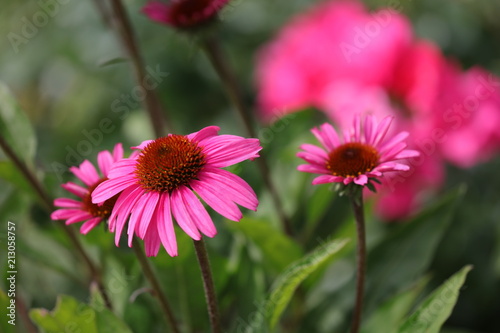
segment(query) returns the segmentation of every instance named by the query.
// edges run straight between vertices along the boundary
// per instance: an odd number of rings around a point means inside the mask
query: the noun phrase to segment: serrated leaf
[[[4,83],[0,82],[0,132],[2,136],[13,150],[26,164],[31,165],[35,153],[36,145],[36,141],[33,129],[29,120],[25,113],[17,102],[14,96],[9,89]]]
[[[460,289],[464,283],[468,272],[473,268],[470,265],[463,268],[446,281],[436,290],[424,300],[422,304],[401,326],[397,333],[438,333],[441,327],[450,315],[457,301]]]
[[[272,330],[276,325],[282,313],[285,309],[293,295],[294,292],[300,283],[325,262],[330,259],[347,244],[348,240],[344,239],[337,239],[321,245],[316,249],[289,266],[276,280],[267,299],[265,301],[262,307],[263,316],[256,316],[254,321],[247,327],[253,332],[257,332],[261,333],[265,330],[264,319],[267,321],[268,327]]]

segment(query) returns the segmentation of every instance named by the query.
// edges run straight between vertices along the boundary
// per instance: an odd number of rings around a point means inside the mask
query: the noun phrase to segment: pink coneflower
[[[172,0],[167,3],[156,1],[152,1],[148,3],[143,7],[142,12],[148,16],[151,20],[178,28],[186,29],[194,27],[207,22],[215,17],[215,16],[230,0]]]
[[[377,179],[387,172],[402,171],[408,170],[410,166],[396,161],[418,156],[419,152],[412,150],[405,149],[407,145],[404,141],[408,135],[408,132],[401,132],[385,141],[385,137],[393,118],[387,116],[378,125],[373,116],[368,115],[362,125],[360,116],[355,117],[353,129],[344,132],[343,137],[339,137],[333,127],[327,123],[321,125],[319,129],[313,128],[312,132],[325,149],[309,144],[300,145],[303,151],[296,155],[309,163],[297,166],[299,171],[323,174],[313,179],[313,184],[320,184],[336,182],[346,184],[353,182],[359,185],[366,185],[372,179]]]
[[[177,256],[177,246],[172,215],[182,230],[195,240],[201,240],[201,233],[212,238],[217,232],[212,220],[197,195],[218,213],[231,220],[239,221],[243,215],[236,204],[255,211],[259,202],[252,188],[241,178],[221,168],[258,157],[261,147],[258,139],[248,139],[231,135],[218,135],[219,127],[211,126],[186,136],[173,134],[154,140],[145,141],[132,149],[139,149],[140,153],[133,157],[122,160],[114,164],[108,176],[108,180],[99,185],[92,194],[92,201],[100,204],[121,192],[110,217],[110,230],[115,233],[115,242],[117,246],[122,232],[128,219],[128,245],[131,246],[134,233],[144,240],[147,256],[157,256],[161,243],[171,256]]]
[[[76,200],[68,198],[59,198],[54,200],[54,205],[63,208],[55,211],[50,215],[53,220],[66,220],[67,225],[78,222],[85,221],[80,228],[81,234],[86,234],[100,223],[103,219],[107,219],[111,214],[114,205],[118,196],[111,197],[99,205],[92,203],[91,194],[96,187],[107,179],[108,174],[112,164],[117,161],[123,158],[123,149],[121,143],[115,145],[113,152],[105,151],[101,151],[98,155],[98,165],[101,172],[102,176],[99,175],[93,164],[86,160],[78,167],[71,167],[70,171],[84,183],[83,187],[73,182],[69,182],[61,185],[67,191],[78,196],[81,200]]]

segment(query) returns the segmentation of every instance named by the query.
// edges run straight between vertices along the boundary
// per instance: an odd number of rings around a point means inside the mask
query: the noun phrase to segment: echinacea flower
[[[303,151],[296,155],[309,163],[297,166],[299,171],[322,174],[313,180],[313,184],[335,183],[342,183],[346,185],[353,182],[358,185],[364,186],[372,179],[377,179],[387,172],[404,171],[409,170],[409,166],[400,161],[412,157],[420,156],[418,151],[406,149],[405,140],[410,133],[403,132],[386,139],[386,135],[393,118],[389,116],[385,118],[378,124],[373,116],[367,115],[362,125],[360,116],[355,116],[353,128],[344,132],[343,136],[339,136],[332,126],[326,123],[317,128],[312,129],[312,132],[324,148],[309,144],[304,144],[300,147]]]
[[[243,179],[221,168],[258,157],[261,147],[258,139],[247,139],[232,135],[218,135],[219,127],[211,126],[186,136],[172,134],[158,139],[145,141],[132,149],[139,149],[139,154],[115,163],[108,175],[109,179],[98,186],[92,194],[92,201],[97,204],[108,200],[121,192],[109,220],[110,231],[115,232],[115,242],[118,247],[121,234],[128,219],[128,244],[130,248],[135,234],[145,241],[146,256],[157,256],[161,243],[171,257],[177,255],[177,245],[172,216],[183,231],[195,240],[200,240],[203,234],[209,237],[215,236],[217,231],[211,218],[198,196],[217,212],[228,219],[239,222],[243,215],[236,204],[255,211],[258,204],[257,196],[252,189]]]
[[[198,26],[211,20],[230,0],[172,0],[167,3],[158,1],[152,1],[148,3],[142,8],[142,12],[148,16],[151,20],[178,28],[186,29]]]
[[[108,174],[112,164],[117,161],[123,159],[123,149],[121,143],[115,145],[113,152],[105,151],[101,151],[98,155],[98,165],[102,175],[101,177],[92,163],[87,160],[83,161],[79,167],[71,167],[70,171],[83,182],[85,186],[81,186],[73,182],[69,182],[61,185],[64,189],[80,198],[80,200],[68,198],[59,198],[54,200],[54,206],[63,208],[55,211],[51,214],[51,219],[56,220],[65,220],[67,225],[74,223],[85,221],[80,228],[81,234],[86,234],[95,227],[102,221],[110,216],[114,205],[118,197],[116,196],[111,197],[99,205],[92,203],[91,194],[96,187],[107,179]]]

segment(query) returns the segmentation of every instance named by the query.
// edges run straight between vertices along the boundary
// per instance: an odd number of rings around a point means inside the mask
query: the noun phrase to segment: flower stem
[[[159,282],[139,242],[136,237],[134,237],[132,247],[137,258],[142,268],[144,274],[148,280],[155,293],[155,296],[157,296],[159,302],[162,310],[171,329],[175,333],[180,333],[176,321],[170,306],[163,291]]]
[[[146,74],[144,65],[135,37],[133,29],[125,9],[121,0],[110,0],[112,15],[117,30],[124,46],[131,60],[138,86],[141,87],[144,93],[144,106],[148,113],[156,137],[160,137],[165,135],[165,126],[170,131],[170,121],[166,120],[166,114],[162,110],[161,104],[153,88],[146,83],[146,77],[150,74]],[[103,6],[97,6],[100,11],[105,11]],[[108,13],[102,13],[105,18]]]
[[[254,128],[250,113],[245,104],[241,95],[236,78],[229,65],[217,40],[214,37],[208,36],[202,42],[202,46],[211,64],[220,78],[230,100],[233,104],[244,124],[246,131],[249,137],[257,138],[257,134]],[[257,161],[258,166],[266,187],[268,188],[285,232],[288,236],[292,236],[292,228],[289,220],[284,210],[282,202],[277,190],[270,176],[270,173],[266,158],[262,151],[260,153],[261,157]]]
[[[363,303],[364,289],[364,284],[366,273],[366,246],[365,225],[363,204],[362,191],[359,191],[356,195],[352,196],[351,199],[353,209],[356,223],[357,235],[357,263],[356,286],[356,296],[351,328],[351,333],[358,333],[361,325],[361,320]]]
[[[210,264],[207,250],[203,238],[198,241],[194,240],[194,245],[200,268],[202,275],[202,277],[210,322],[212,330],[212,333],[220,333],[221,331],[219,314],[216,295],[214,286]]]
[[[22,174],[36,193],[40,199],[47,212],[51,213],[54,209],[53,202],[51,198],[35,175],[33,173],[17,155],[0,133],[0,146],[7,155]],[[92,279],[96,282],[105,302],[106,306],[110,309],[112,309],[112,305],[102,282],[100,271],[94,264],[85,251],[73,229],[63,223],[57,223],[58,226],[61,226],[64,231],[90,271]]]

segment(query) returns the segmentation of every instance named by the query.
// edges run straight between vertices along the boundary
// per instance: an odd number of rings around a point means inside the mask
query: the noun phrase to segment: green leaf
[[[367,321],[363,325],[361,332],[363,333],[380,332],[391,333],[396,332],[401,323],[409,311],[419,295],[427,284],[430,278],[427,275],[409,289],[398,294],[381,305]]]
[[[229,227],[240,231],[254,243],[262,252],[264,264],[278,272],[282,271],[290,264],[302,256],[302,250],[295,242],[268,223],[250,218],[244,218],[238,223],[231,223]]]
[[[440,201],[404,225],[397,226],[396,230],[371,251],[368,256],[368,282],[370,286],[366,296],[366,309],[368,313],[385,300],[387,296],[398,292],[416,280],[427,268],[443,235],[447,229],[457,205],[463,197],[465,190],[462,188],[449,194]]]
[[[262,308],[264,316],[271,330],[275,327],[282,313],[285,309],[291,299],[294,292],[300,283],[325,262],[333,257],[337,253],[347,244],[348,240],[344,239],[337,239],[321,245],[312,252],[303,257],[288,267],[276,280],[271,289],[270,294],[263,304]],[[256,316],[254,322],[247,327],[253,329],[260,333],[264,330],[263,316]]]
[[[114,58],[106,60],[103,61],[98,64],[98,67],[105,67],[117,64],[120,64],[128,62],[129,60],[125,58],[121,57],[117,57],[115,58]]]
[[[69,296],[63,295],[59,296],[54,310],[50,312],[44,309],[34,309],[30,311],[30,317],[37,326],[46,333],[57,333],[77,330],[81,332],[90,333],[114,333],[118,332],[129,333],[133,333],[124,323],[109,310],[103,306],[102,298],[96,290],[97,288],[93,287],[91,302],[93,306],[82,303]]]
[[[444,283],[428,297],[424,301],[420,307],[403,323],[398,331],[400,333],[438,333],[441,327],[450,315],[457,301],[460,289],[464,283],[468,272],[473,268],[470,265],[463,268]]]
[[[96,312],[89,306],[79,302],[75,299],[69,296],[64,295],[60,295],[57,300],[56,307],[51,313],[45,309],[34,309],[30,311],[30,317],[40,329],[47,333],[57,333],[75,330],[77,329],[86,333],[98,333],[96,322]]]
[[[9,89],[4,83],[0,82],[0,133],[14,151],[23,161],[29,165],[31,165],[35,153],[36,145],[36,141],[33,129],[29,120],[25,113],[22,109]]]
[[[95,310],[96,316],[96,325],[100,333],[114,333],[118,332],[122,333],[132,333],[132,331],[127,325],[105,306],[105,303],[103,297],[95,283],[91,285],[91,299],[90,303],[91,307]]]
[[[0,161],[0,178],[4,179],[9,182],[13,184],[26,193],[31,193],[33,192],[32,188],[29,184],[25,178],[14,164],[10,161]]]

